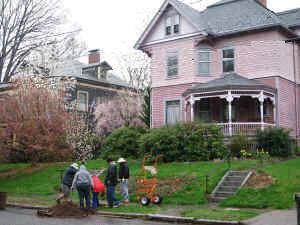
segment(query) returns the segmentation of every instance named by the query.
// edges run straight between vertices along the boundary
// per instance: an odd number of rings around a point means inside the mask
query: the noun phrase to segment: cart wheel
[[[145,196],[142,196],[139,200],[142,205],[145,206],[149,204],[150,202],[149,198]]]
[[[162,202],[163,198],[159,195],[155,195],[152,200],[153,203],[156,204],[160,204]]]

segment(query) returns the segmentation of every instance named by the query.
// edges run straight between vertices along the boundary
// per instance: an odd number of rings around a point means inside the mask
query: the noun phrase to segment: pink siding
[[[281,76],[290,80],[294,80],[293,69],[293,49],[292,44],[287,44],[283,41],[287,38],[277,31],[268,31],[263,32],[218,40],[212,48],[211,68],[211,76],[198,76],[197,61],[197,54],[195,44],[198,38],[187,38],[154,45],[150,47],[152,55],[152,63],[151,70],[153,85],[155,87],[189,83],[196,82],[205,82],[219,77],[222,73],[222,48],[227,47],[234,47],[236,56],[235,61],[235,69],[237,73],[248,78],[256,78],[274,76]],[[166,79],[166,73],[167,67],[166,63],[167,59],[167,53],[170,51],[177,51],[179,59],[179,73],[178,78],[172,79]],[[300,48],[296,47],[296,55],[300,55]],[[300,71],[300,65],[298,65],[298,71]]]
[[[184,118],[184,103],[181,94],[195,83],[203,83],[220,77],[222,73],[222,48],[227,47],[234,47],[235,51],[235,72],[250,79],[255,79],[278,90],[278,104],[277,109],[278,117],[277,119],[278,125],[293,130],[292,134],[296,135],[296,121],[294,84],[295,76],[297,81],[300,82],[300,45],[294,45],[295,63],[296,74],[294,74],[293,57],[293,43],[285,43],[286,37],[277,31],[267,31],[259,33],[243,35],[219,40],[211,47],[212,51],[211,64],[211,76],[198,76],[196,44],[198,38],[189,38],[152,45],[146,48],[151,51],[152,57],[151,73],[153,86],[152,93],[152,114],[153,112],[152,127],[158,127],[164,125],[165,116],[164,113],[164,105],[166,100],[181,99],[182,109],[182,118]],[[178,78],[170,79],[166,78],[167,64],[167,52],[178,51],[179,71]],[[300,85],[298,91],[298,137],[300,133]]]
[[[183,119],[185,115],[184,103],[184,99],[182,97],[183,92],[192,86],[189,84],[185,85],[170,86],[166,87],[154,88],[152,90],[152,127],[154,128],[162,126],[165,124],[165,108],[164,110],[165,105],[165,101],[172,100],[181,100],[182,111],[181,112],[181,119]]]
[[[291,134],[295,137],[296,131],[296,122],[295,101],[295,84],[287,80],[280,78],[276,78],[278,79],[277,83],[278,97],[278,113],[279,117],[278,118],[279,126],[282,127],[287,128],[292,130]],[[299,105],[299,100],[298,103]]]

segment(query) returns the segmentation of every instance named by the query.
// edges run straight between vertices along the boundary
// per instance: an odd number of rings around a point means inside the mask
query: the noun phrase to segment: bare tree
[[[62,23],[62,19],[59,0],[0,0],[0,78],[0,82],[8,82],[12,76],[14,76],[20,66],[29,55],[36,49],[58,43],[65,38],[69,34],[60,32],[58,28]]]
[[[122,56],[120,60],[120,66],[122,74],[125,80],[127,80],[130,86],[135,89],[139,93],[145,90],[146,87],[150,86],[150,58],[145,54],[139,51],[134,51],[129,53]]]

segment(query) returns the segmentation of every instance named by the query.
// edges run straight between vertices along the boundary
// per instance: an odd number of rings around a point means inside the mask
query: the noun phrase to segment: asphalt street
[[[0,211],[0,225],[115,225],[119,224],[126,225],[166,225],[166,223],[160,223],[148,221],[138,220],[131,220],[114,218],[110,218],[97,215],[95,216],[91,216],[87,218],[79,219],[67,219],[45,218],[41,218],[36,216],[36,210],[30,210],[11,208],[9,208],[4,211]]]

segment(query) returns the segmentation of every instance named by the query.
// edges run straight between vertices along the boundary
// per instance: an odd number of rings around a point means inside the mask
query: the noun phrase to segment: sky
[[[82,30],[80,36],[83,41],[85,41],[88,49],[93,49],[97,48],[101,49],[101,58],[109,61],[116,70],[118,66],[118,57],[121,55],[131,51],[134,45],[146,26],[160,7],[164,0],[80,0],[63,0],[64,7],[66,8],[66,16],[69,21],[79,26]],[[300,8],[300,0],[267,0],[269,8],[276,12],[282,11],[295,8]],[[180,0],[186,3],[192,3],[191,6],[197,9],[202,9],[207,5],[217,2],[219,0],[203,0],[198,4],[199,0]]]

